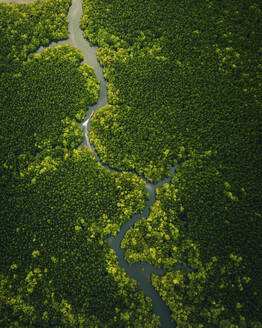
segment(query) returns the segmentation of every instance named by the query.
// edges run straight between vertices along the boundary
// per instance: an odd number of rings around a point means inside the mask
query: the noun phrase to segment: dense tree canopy
[[[128,277],[119,267],[114,252],[105,241],[106,237],[116,234],[124,222],[133,214],[142,210],[147,196],[144,182],[131,173],[112,173],[102,167],[86,147],[78,147],[84,139],[78,123],[83,120],[87,109],[98,100],[99,84],[91,67],[81,63],[83,56],[78,50],[68,45],[48,48],[41,53],[30,55],[27,61],[25,56],[41,44],[46,44],[55,39],[66,37],[66,15],[69,1],[45,1],[28,6],[1,5],[1,23],[4,28],[3,34],[8,46],[1,48],[3,70],[0,77],[1,113],[1,166],[0,237],[1,241],[0,262],[0,327],[116,327],[155,327],[159,325],[159,320],[152,310],[151,300],[138,291],[136,282]],[[27,38],[20,38],[22,32],[38,40],[34,49],[27,46]],[[11,38],[6,24],[12,26],[19,41]],[[53,23],[49,27],[46,19],[50,14],[54,22],[62,20],[61,25]],[[39,22],[43,25],[43,29],[37,29]]]
[[[166,268],[169,272],[163,277],[153,276],[153,283],[169,306],[179,327],[260,327],[262,322],[261,311],[261,236],[261,153],[261,87],[262,83],[261,64],[261,23],[262,7],[258,1],[134,1],[122,2],[118,0],[107,2],[99,0],[85,0],[82,27],[90,40],[99,45],[99,58],[104,68],[108,84],[109,105],[98,112],[92,123],[90,138],[103,160],[116,168],[133,170],[153,181],[159,181],[173,163],[183,163],[170,185],[165,185],[158,191],[157,200],[148,219],[142,219],[127,233],[121,245],[126,249],[126,257],[129,262],[148,261],[157,266]],[[194,271],[189,273],[185,270],[175,271],[178,262],[190,266]]]
[[[14,62],[12,66],[6,64],[14,61],[15,63],[19,59],[25,59],[29,53],[37,50],[40,45],[47,45],[54,40],[66,39],[68,35],[67,28],[67,13],[71,0],[43,0],[25,5],[5,4],[0,3],[0,37],[1,41],[0,60],[0,69],[3,70],[14,69]]]
[[[158,189],[149,217],[139,221],[127,233],[122,242],[126,258],[130,263],[146,261],[167,270],[164,276],[152,275],[152,283],[170,309],[178,327],[262,328],[262,284],[261,167],[261,104],[262,6],[255,0],[202,1],[135,0],[123,1],[84,0],[81,25],[86,37],[99,47],[98,56],[108,83],[108,105],[98,111],[92,119],[90,137],[102,161],[118,169],[136,172],[152,181],[159,181],[176,162],[180,165],[172,181]],[[134,214],[143,210],[147,196],[144,181],[133,173],[113,173],[103,167],[86,147],[79,147],[84,137],[79,126],[89,106],[98,100],[99,84],[91,67],[81,63],[83,55],[76,49],[66,44],[32,55],[39,47],[67,37],[67,16],[70,0],[42,0],[28,5],[0,4],[0,55],[1,139],[0,256],[0,327],[159,327],[159,320],[152,310],[151,300],[138,291],[136,282],[128,277],[118,265],[116,256],[105,240],[109,235],[116,235],[122,225]]]
[[[245,170],[250,169],[252,176],[261,152],[258,143],[260,137],[261,107],[261,40],[260,36],[261,24],[261,7],[253,1],[228,2],[214,1],[183,1],[178,3],[167,1],[129,1],[124,4],[118,0],[107,2],[96,0],[84,2],[85,14],[82,19],[82,26],[89,39],[100,46],[99,53],[100,62],[104,65],[109,83],[109,103],[120,109],[97,115],[93,122],[92,141],[106,161],[115,167],[135,169],[138,173],[143,172],[149,179],[158,180],[169,165],[182,156],[181,149],[186,153],[201,153],[208,150],[218,150],[223,162],[238,163],[241,153],[241,167]]]
[[[157,200],[151,209],[150,218],[139,221],[132,230],[129,230],[122,242],[122,247],[127,248],[125,255],[129,262],[146,261],[168,270],[168,274],[163,277],[153,276],[153,283],[173,312],[173,317],[181,327],[213,327],[226,320],[239,327],[240,321],[248,327],[260,318],[261,298],[261,283],[260,279],[262,266],[261,233],[262,228],[259,212],[255,209],[250,209],[250,198],[243,187],[238,195],[233,192],[230,184],[225,179],[223,172],[216,167],[217,155],[208,153],[203,156],[186,161],[178,170],[170,185],[166,184],[157,192]],[[175,268],[179,263],[194,270],[190,273],[186,270],[176,271]]]

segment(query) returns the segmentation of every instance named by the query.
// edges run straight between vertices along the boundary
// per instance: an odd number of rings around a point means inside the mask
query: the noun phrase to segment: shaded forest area
[[[118,169],[135,171],[153,181],[159,181],[175,163],[181,163],[171,183],[157,190],[157,202],[152,206],[149,218],[138,221],[121,242],[128,262],[147,261],[168,271],[163,277],[153,275],[152,283],[171,310],[178,327],[262,328],[261,279],[262,274],[261,147],[262,8],[258,1],[131,0],[127,1],[84,0],[84,14],[81,25],[87,38],[99,46],[98,55],[108,81],[109,106],[97,111],[92,120],[90,139],[103,161]],[[147,196],[144,182],[133,173],[111,174],[99,164],[91,152],[79,146],[84,138],[78,124],[83,120],[86,108],[98,99],[99,84],[91,67],[81,64],[82,56],[78,50],[66,45],[28,56],[42,46],[67,37],[67,16],[70,0],[44,0],[28,5],[0,5],[0,54],[1,138],[0,260],[0,327],[56,327],[159,327],[159,321],[152,309],[151,300],[137,290],[135,281],[127,277],[117,264],[116,256],[104,240],[107,236],[116,234],[124,222],[143,209]],[[194,271],[176,270],[177,263],[189,266]]]
[[[262,5],[256,1],[166,1],[119,1],[85,0],[82,24],[85,34],[93,43],[99,45],[99,59],[105,70],[105,76],[108,80],[109,106],[99,111],[93,119],[90,137],[103,161],[116,168],[133,170],[153,181],[159,181],[174,162],[181,164],[171,184],[165,185],[158,191],[157,202],[153,205],[149,219],[140,221],[126,234],[121,246],[126,248],[126,259],[131,262],[146,261],[169,270],[164,277],[153,276],[153,284],[170,307],[179,327],[262,327],[261,279],[262,273],[261,168],[262,152],[261,145],[262,119],[261,104],[262,68],[261,64],[262,50]],[[193,269],[192,273],[174,270],[177,263],[188,265]]]
[[[28,54],[55,40],[67,38],[67,16],[70,0],[46,0],[27,5],[0,5],[1,57],[0,95],[1,99],[1,157],[0,238],[1,242],[0,259],[0,327],[111,327],[135,327],[150,327],[159,325],[158,317],[153,313],[151,300],[138,291],[136,281],[131,279],[119,268],[115,254],[104,239],[110,235],[115,235],[130,216],[142,210],[147,197],[144,181],[130,173],[113,174],[102,167],[86,147],[77,147],[83,142],[83,135],[78,123],[83,120],[88,106],[98,101],[99,83],[91,67],[81,63],[83,56],[78,50],[68,45],[46,48],[42,53]]]

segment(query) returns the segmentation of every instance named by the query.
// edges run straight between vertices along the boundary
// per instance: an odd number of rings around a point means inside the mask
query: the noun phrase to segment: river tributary
[[[162,328],[169,328],[177,326],[171,317],[171,312],[152,285],[151,280],[151,274],[164,275],[165,271],[161,269],[155,268],[149,263],[137,263],[130,265],[124,260],[124,249],[121,248],[121,242],[127,231],[133,227],[134,223],[143,218],[147,218],[150,212],[150,208],[156,200],[155,195],[156,188],[160,187],[165,183],[169,183],[174,176],[177,166],[171,168],[170,176],[156,184],[152,184],[143,177],[140,177],[145,181],[147,190],[149,194],[149,198],[142,213],[135,214],[122,226],[116,237],[109,237],[107,240],[109,244],[114,250],[117,256],[120,267],[124,269],[128,276],[134,279],[138,282],[138,289],[143,290],[144,294],[152,299],[153,308],[155,312],[159,317]],[[100,89],[98,101],[95,105],[89,107],[84,121],[81,125],[85,138],[83,143],[94,152],[96,158],[107,170],[121,172],[110,167],[102,162],[93,146],[89,143],[88,132],[91,121],[90,118],[91,113],[108,104],[107,95],[106,80],[104,79],[103,70],[97,58],[96,52],[98,48],[90,46],[89,42],[84,38],[82,30],[80,28],[80,20],[82,16],[82,0],[72,0],[72,4],[69,10],[68,15],[69,24],[68,28],[69,32],[69,39],[57,42],[52,42],[48,47],[54,47],[63,44],[69,44],[77,48],[83,53],[84,57],[83,61],[93,68],[97,78],[100,82]],[[0,0],[0,2],[11,3],[26,3],[33,2],[33,0]],[[45,47],[40,47],[37,52],[43,51]],[[178,265],[175,269],[182,269],[182,266]]]

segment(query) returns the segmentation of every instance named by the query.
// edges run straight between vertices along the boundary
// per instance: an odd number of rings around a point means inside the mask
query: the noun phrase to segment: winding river
[[[126,223],[121,227],[120,231],[116,237],[109,237],[107,240],[109,244],[114,250],[117,256],[120,267],[124,269],[128,276],[134,279],[138,282],[138,289],[143,290],[144,294],[152,299],[153,309],[160,319],[161,327],[166,328],[177,327],[171,316],[171,312],[154,288],[151,283],[151,274],[164,275],[165,271],[161,269],[155,268],[149,263],[137,263],[130,265],[124,260],[124,249],[121,248],[121,242],[125,234],[134,224],[134,223],[142,218],[147,218],[150,212],[150,208],[154,203],[156,199],[155,194],[156,188],[160,187],[165,183],[169,183],[174,176],[177,166],[171,168],[170,176],[155,184],[150,183],[143,177],[141,177],[145,182],[150,196],[142,213],[136,214]],[[93,151],[97,159],[107,170],[120,172],[104,164],[100,159],[96,151],[89,141],[88,135],[88,131],[90,124],[90,117],[91,113],[108,104],[107,97],[107,90],[102,68],[99,63],[96,55],[97,47],[91,47],[89,43],[84,37],[80,25],[80,21],[82,14],[82,0],[72,0],[72,4],[68,12],[69,28],[69,39],[52,43],[48,46],[52,47],[63,44],[69,44],[77,48],[83,53],[84,57],[83,62],[88,64],[93,68],[97,78],[100,82],[100,90],[98,102],[89,108],[84,121],[81,125],[85,137],[84,144]],[[27,3],[35,1],[33,0],[0,0],[0,2],[9,3]],[[182,265],[177,265],[174,269],[178,270],[182,269]],[[37,52],[43,51],[45,47],[40,47]]]

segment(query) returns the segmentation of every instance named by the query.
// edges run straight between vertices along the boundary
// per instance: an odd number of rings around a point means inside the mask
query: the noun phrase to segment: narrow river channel
[[[140,177],[146,182],[146,187],[150,197],[142,213],[135,214],[130,220],[121,227],[120,231],[116,237],[109,237],[107,240],[109,244],[114,250],[117,256],[120,267],[124,269],[128,276],[134,279],[138,282],[138,289],[143,290],[144,294],[152,299],[153,309],[160,319],[161,327],[166,328],[177,327],[171,316],[171,312],[152,285],[151,280],[151,274],[164,275],[165,271],[161,269],[155,268],[149,263],[137,263],[130,265],[124,260],[124,249],[121,248],[121,242],[125,234],[134,224],[134,223],[142,218],[147,218],[150,212],[150,208],[156,200],[155,195],[156,188],[160,187],[165,183],[169,183],[174,176],[177,166],[171,168],[170,176],[155,184],[150,184],[144,177]],[[77,48],[83,53],[84,57],[83,62],[88,64],[93,68],[97,78],[100,82],[100,90],[98,102],[89,108],[84,121],[81,125],[85,138],[83,143],[94,152],[96,158],[107,170],[121,172],[104,164],[100,159],[96,151],[89,141],[88,134],[89,127],[91,122],[90,117],[91,113],[108,104],[107,95],[106,80],[104,79],[103,70],[99,63],[96,55],[97,47],[91,47],[89,43],[84,37],[80,25],[80,21],[82,14],[82,0],[72,0],[72,4],[68,12],[69,28],[69,39],[57,42],[52,42],[48,47],[54,47],[63,44],[69,44]],[[33,0],[0,0],[0,2],[11,3],[26,3],[33,2]],[[45,47],[40,47],[37,52],[43,51]],[[175,269],[179,270],[183,267],[179,265]]]

